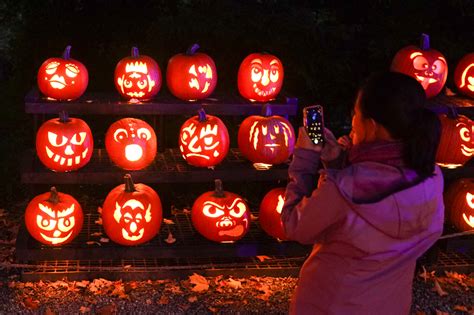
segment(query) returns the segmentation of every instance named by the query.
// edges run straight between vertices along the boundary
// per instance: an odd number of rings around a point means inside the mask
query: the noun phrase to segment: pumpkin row
[[[217,72],[215,64],[212,58],[206,54],[198,52],[199,45],[195,44],[189,48],[185,54],[177,54],[168,61],[166,76],[167,85],[171,93],[178,98],[187,101],[194,101],[209,97],[213,92],[217,83]],[[61,58],[49,58],[40,66],[37,76],[37,81],[39,89],[45,96],[55,100],[73,100],[79,98],[86,90],[88,83],[88,72],[84,64],[70,57],[71,46],[67,46]],[[242,61],[238,73],[238,90],[243,97],[251,101],[266,102],[275,99],[279,93],[283,84],[284,70],[281,61],[274,55],[263,53],[252,53]],[[121,59],[115,68],[114,81],[117,90],[122,97],[132,102],[151,100],[160,90],[162,83],[161,71],[156,61],[151,57],[144,55],[140,55],[137,47],[132,47],[131,56]]]
[[[101,213],[103,229],[109,238],[116,243],[127,246],[138,245],[149,241],[158,234],[163,219],[160,197],[151,187],[143,184],[134,184],[130,175],[124,175],[125,183],[116,187],[110,191],[104,202]],[[214,242],[234,242],[245,236],[249,229],[251,217],[249,207],[241,196],[231,192],[224,191],[220,180],[215,180],[215,191],[205,192],[195,200],[191,212],[192,223],[195,229],[204,237]],[[25,225],[31,236],[40,242],[48,245],[57,246],[69,243],[79,234],[83,224],[83,215],[81,207],[77,200],[70,195],[59,192],[52,186],[51,191],[37,196],[30,201],[25,212]],[[261,228],[272,237],[282,240],[286,238],[280,218],[280,214],[283,207],[285,188],[276,188],[269,191],[264,197],[260,205],[259,215]]]
[[[42,124],[37,133],[36,140],[36,152],[41,162],[49,169],[59,172],[66,172],[76,170],[84,166],[90,161],[93,151],[93,137],[90,129],[86,122],[78,118],[69,118],[66,112],[61,112],[58,118],[51,119]],[[254,163],[268,164],[272,165],[283,163],[289,158],[293,151],[295,139],[295,132],[290,122],[281,116],[272,116],[270,105],[265,105],[264,110],[264,116],[255,115],[247,117],[240,126],[238,133],[238,144],[242,155]],[[212,167],[220,163],[225,157],[229,149],[229,134],[225,125],[217,116],[207,115],[202,108],[198,114],[185,121],[180,130],[179,137],[179,146],[183,159],[191,165],[199,167]],[[157,148],[156,134],[151,126],[142,120],[134,118],[123,118],[112,124],[108,129],[105,136],[105,147],[111,161],[121,168],[128,170],[139,170],[145,168],[155,159]]]

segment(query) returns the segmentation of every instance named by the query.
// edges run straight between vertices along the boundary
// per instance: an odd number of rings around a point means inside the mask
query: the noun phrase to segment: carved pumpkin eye
[[[51,75],[56,72],[57,68],[58,68],[59,64],[58,62],[53,62],[49,63],[46,67],[46,68],[45,72],[50,75]]]
[[[191,74],[192,74],[197,77],[197,73],[195,67],[195,65],[192,65],[189,70],[188,72]]]
[[[126,130],[122,128],[118,128],[114,133],[114,139],[116,142],[120,142],[122,140],[126,138],[128,138],[128,134]]]
[[[58,135],[52,132],[48,132],[48,139],[49,143],[55,147],[59,147],[63,146],[67,143],[68,139],[64,136],[61,137],[63,138],[59,138]]]
[[[65,233],[72,229],[75,225],[75,218],[73,217],[69,217],[71,218],[63,218],[59,219],[58,224],[58,230]]]
[[[147,81],[145,80],[141,80],[137,82],[138,87],[141,89],[142,89],[146,88],[147,84]]]
[[[273,82],[277,82],[279,78],[279,73],[278,68],[274,67],[273,66],[270,70],[270,80]]]
[[[428,69],[429,64],[426,58],[422,56],[417,56],[413,61],[413,65],[415,69],[420,70],[424,70]]]
[[[67,76],[73,78],[77,76],[79,72],[79,71],[78,67],[72,64],[67,64],[66,66],[66,70],[65,72]]]
[[[124,86],[127,88],[131,88],[133,84],[130,80],[124,80]]]
[[[470,141],[471,136],[468,128],[464,127],[462,127],[460,131],[460,136],[463,141],[468,142]]]
[[[445,65],[443,61],[438,59],[438,60],[435,61],[432,67],[433,72],[437,73],[438,74],[443,73],[445,70]]]
[[[262,65],[254,64],[252,67],[251,74],[251,78],[253,82],[258,82],[261,80],[263,71],[261,70],[263,70],[261,66]]]
[[[224,215],[224,211],[220,209],[217,208],[216,205],[212,204],[206,204],[208,205],[204,205],[203,210],[202,210],[204,215],[208,217],[215,218],[219,217],[223,215]]]
[[[76,145],[82,145],[84,141],[86,136],[86,132],[80,132],[73,135],[73,137],[71,139],[71,144]]]
[[[44,218],[40,215],[37,215],[37,220],[36,220],[38,227],[46,231],[51,231],[55,229],[56,225],[56,220],[55,220]]]
[[[137,136],[141,139],[145,140],[149,140],[151,137],[151,132],[146,128],[139,128],[137,132]]]
[[[232,210],[230,210],[229,214],[234,217],[239,218],[243,216],[246,212],[246,207],[244,203],[239,201],[236,205]]]

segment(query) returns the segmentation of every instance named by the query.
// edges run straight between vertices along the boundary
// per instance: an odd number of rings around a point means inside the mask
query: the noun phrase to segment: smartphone
[[[308,106],[303,109],[303,123],[310,138],[314,144],[324,144],[324,124],[323,107],[320,105],[314,105],[312,106]]]

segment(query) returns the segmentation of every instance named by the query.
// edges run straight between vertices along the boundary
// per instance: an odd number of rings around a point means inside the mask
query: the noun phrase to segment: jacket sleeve
[[[316,179],[316,174],[319,163],[319,153],[313,151],[302,149],[295,149],[292,161],[289,168],[289,173],[290,181],[286,188],[285,201],[281,215],[283,225],[288,238],[306,244],[314,244],[326,229],[343,218],[345,207],[341,205],[342,199],[336,186],[332,181],[328,180],[324,181],[320,184],[319,188],[315,189]]]

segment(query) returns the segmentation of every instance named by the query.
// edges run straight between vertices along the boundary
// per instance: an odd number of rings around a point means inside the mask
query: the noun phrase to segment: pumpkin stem
[[[272,116],[272,112],[270,104],[266,103],[268,104],[264,104],[262,108],[262,116],[267,117]]]
[[[138,58],[139,56],[139,49],[136,47],[132,47],[131,50],[131,56],[134,58]]]
[[[205,110],[202,108],[198,110],[198,114],[199,118],[198,117],[199,122],[203,122],[207,120],[207,118]]]
[[[425,51],[430,49],[430,38],[428,34],[426,34],[422,33],[420,39],[420,48]]]
[[[130,174],[125,174],[124,176],[125,188],[125,192],[129,193],[134,192],[136,191],[132,178]]]
[[[197,43],[195,43],[189,47],[186,52],[186,55],[191,56],[195,54],[200,47]]]
[[[223,185],[221,180],[219,179],[215,179],[215,190],[213,196],[220,198],[224,197],[225,195],[223,189]]]
[[[59,202],[59,197],[57,189],[54,186],[50,188],[50,195],[47,201],[53,204],[58,204]]]
[[[64,50],[62,58],[66,60],[70,59],[70,54],[71,46],[69,45],[67,46],[66,46],[65,50]]]
[[[59,112],[59,121],[62,123],[66,123],[70,121],[69,116],[67,112],[63,110]]]

